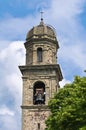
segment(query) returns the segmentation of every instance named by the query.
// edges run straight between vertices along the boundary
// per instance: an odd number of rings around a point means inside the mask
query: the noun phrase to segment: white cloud
[[[5,106],[4,106],[0,108],[0,115],[5,115],[14,116],[14,112],[10,110],[10,109]]]
[[[5,116],[1,116],[0,119],[0,129],[3,130],[21,130],[20,123],[18,122],[17,115],[14,117],[15,116],[6,115]]]
[[[50,5],[49,8],[44,8],[45,10],[44,17],[44,21],[52,25],[57,29],[58,33],[58,35],[59,39],[60,39],[61,35],[64,36],[62,35],[69,37],[78,36],[74,35],[77,33],[78,35],[81,34],[79,30],[79,29],[81,30],[82,28],[78,21],[77,16],[78,15],[83,12],[83,7],[86,1],[84,0],[74,0],[70,1],[66,0],[64,4],[64,1],[62,0],[52,0],[48,3],[50,4],[47,4],[47,1],[45,2],[40,1],[39,0],[39,4],[35,5],[34,9],[38,10],[39,12],[38,6],[41,6],[42,2],[45,6],[43,7],[47,7],[48,6],[46,5]],[[16,38],[20,40],[19,38],[24,39],[26,38],[26,35],[27,31],[37,24],[39,24],[40,20],[40,12],[39,14],[36,10],[37,15],[34,16],[34,14],[26,16],[27,17],[20,18],[16,18],[12,16],[7,17],[3,20],[0,23],[0,39],[12,39],[12,40]],[[38,2],[35,1],[33,4],[36,3],[38,3]],[[29,2],[29,6],[30,4],[32,5],[32,3]],[[28,1],[27,4],[28,6]],[[34,18],[35,16],[35,20]],[[61,34],[60,36],[59,34]]]
[[[25,61],[24,54],[25,52],[23,43],[25,42],[22,41],[16,41],[12,42],[5,48],[0,51],[0,62],[5,62],[4,66],[5,64],[7,67],[7,64],[11,63],[10,64],[8,67],[9,67],[10,70],[12,68],[13,70],[13,66],[24,63]],[[10,66],[12,63],[12,67],[10,69]]]
[[[84,30],[82,26],[79,22],[80,14],[84,12],[84,6],[86,3],[86,1],[84,0],[70,0],[72,1],[66,0],[64,4],[64,0],[52,0],[51,7],[50,9],[46,10],[45,14],[45,18],[47,22],[48,23],[54,26],[58,34],[57,37],[58,38],[63,41],[66,39],[70,39],[70,44],[72,39],[72,41],[74,41],[74,43],[72,42],[73,45],[76,42],[74,40],[77,39],[81,39],[83,33],[86,33],[86,31],[84,32],[83,32]],[[71,44],[70,45],[71,47]]]
[[[61,88],[66,84],[71,83],[71,81],[64,79],[63,80],[59,82]]]
[[[60,47],[58,55],[58,57],[60,60],[62,64],[62,67],[67,66],[66,69],[63,69],[64,76],[69,75],[75,76],[73,75],[80,74],[81,76],[81,73],[77,73],[76,71],[73,71],[73,69],[78,68],[84,74],[83,72],[86,67],[85,68],[86,62],[86,50],[85,46],[86,36],[85,38],[86,32],[81,24],[79,18],[80,20],[80,14],[84,12],[84,5],[86,4],[86,0],[71,0],[73,1],[66,0],[64,4],[64,0],[57,1],[57,0],[52,1],[51,8],[49,9],[47,13],[45,13],[46,21],[48,22],[55,27],[58,34],[57,35],[57,39],[59,42]],[[69,77],[70,80],[70,76],[66,76]],[[59,59],[58,62],[59,64]],[[69,68],[71,69],[68,69]]]
[[[7,48],[2,48],[0,52],[0,65],[1,69],[0,78],[1,76],[0,81],[1,85],[0,90],[0,122],[0,129],[4,129],[8,130],[10,129],[15,130],[19,130],[20,128],[20,124],[21,120],[20,119],[21,111],[20,107],[21,103],[22,89],[22,83],[21,74],[18,67],[19,64],[25,64],[25,51],[23,43],[25,42],[21,41],[16,41],[9,43],[9,45],[5,47]]]
[[[61,58],[66,61],[72,60],[70,61],[74,62],[79,68],[80,66],[80,69],[84,70],[86,66],[86,59],[85,61],[86,57],[86,52],[85,54],[86,50],[85,46],[84,46],[80,43],[75,44],[77,45],[71,45],[70,47],[70,45],[66,47],[65,44],[61,47],[63,48],[61,49],[59,54],[60,58]]]
[[[25,51],[23,43],[25,42],[21,41],[16,41],[11,43],[10,43],[7,48],[2,49],[0,53],[0,63],[4,65],[0,67],[2,67],[2,71],[5,70],[5,74],[4,77],[5,75],[4,79],[6,80],[6,85],[10,87],[8,88],[13,87],[12,89],[14,90],[11,90],[15,92],[14,89],[16,90],[16,88],[19,92],[19,87],[16,86],[19,86],[21,81],[19,77],[20,73],[18,66],[21,64],[25,64]]]
[[[27,16],[23,18],[15,18],[11,16],[9,17],[7,17],[0,22],[0,39],[3,40],[8,40],[19,39],[17,40],[25,39],[26,38],[26,34],[31,27],[32,27],[37,23],[38,19],[39,18],[35,18],[37,19],[35,22],[34,17],[35,16]]]
[[[15,108],[19,110],[20,112],[19,106],[20,108],[21,103],[22,93],[22,81],[20,73],[19,75],[18,73],[15,69],[16,72],[9,75],[6,75],[5,79],[5,83],[9,91],[12,95],[13,99],[14,97]]]

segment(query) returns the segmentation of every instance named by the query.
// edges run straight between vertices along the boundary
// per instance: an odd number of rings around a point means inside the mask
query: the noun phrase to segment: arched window
[[[34,105],[39,104],[45,104],[45,84],[43,82],[39,81],[34,84],[33,95],[33,103]]]
[[[42,48],[38,48],[37,51],[37,60],[38,62],[42,62]]]

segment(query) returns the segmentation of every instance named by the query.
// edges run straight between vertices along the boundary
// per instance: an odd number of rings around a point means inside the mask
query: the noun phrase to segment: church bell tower
[[[22,107],[22,130],[44,130],[46,126],[45,123],[45,121],[50,114],[50,111],[48,107],[48,101],[53,97],[54,93],[58,91],[59,87],[59,81],[63,80],[62,79],[62,75],[61,70],[59,64],[57,64],[57,53],[59,46],[56,36],[54,28],[51,26],[44,24],[43,19],[41,19],[40,24],[32,28],[27,34],[26,38],[26,42],[24,43],[26,50],[26,64],[23,66],[19,66],[20,70],[22,74],[23,85],[22,104],[21,109]]]

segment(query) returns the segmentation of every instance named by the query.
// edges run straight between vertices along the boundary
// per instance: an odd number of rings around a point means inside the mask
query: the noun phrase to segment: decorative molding
[[[22,109],[30,109],[30,110],[32,109],[37,110],[35,109],[40,110],[44,110],[42,111],[46,110],[50,111],[49,107],[47,106],[49,105],[44,105],[40,104],[42,105],[37,105],[25,106],[21,106]]]

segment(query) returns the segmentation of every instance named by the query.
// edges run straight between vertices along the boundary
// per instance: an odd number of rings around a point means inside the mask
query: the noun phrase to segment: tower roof
[[[37,38],[35,39],[40,38],[48,38],[52,40],[56,41],[56,35],[55,30],[52,26],[44,24],[43,18],[41,18],[40,24],[34,27],[30,30],[28,32],[26,37],[26,41],[27,41],[32,38]]]

